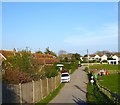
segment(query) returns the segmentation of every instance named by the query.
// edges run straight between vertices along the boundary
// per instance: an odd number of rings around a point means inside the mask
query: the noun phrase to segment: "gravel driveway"
[[[69,83],[65,83],[65,85],[61,90],[57,96],[51,101],[49,102],[52,103],[74,103],[80,105],[86,104],[86,92],[87,84],[86,84],[88,81],[86,73],[83,71],[83,67],[81,67],[75,71],[71,76],[71,82]]]

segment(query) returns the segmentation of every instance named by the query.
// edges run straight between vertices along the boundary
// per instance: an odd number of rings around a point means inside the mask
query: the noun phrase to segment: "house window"
[[[114,64],[116,64],[116,61],[114,61]]]
[[[113,64],[113,61],[111,61],[111,64]]]

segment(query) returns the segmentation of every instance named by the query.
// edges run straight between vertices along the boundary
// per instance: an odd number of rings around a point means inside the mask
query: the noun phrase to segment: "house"
[[[7,59],[0,53],[0,67],[2,65],[2,61]]]
[[[55,58],[51,55],[47,54],[34,54],[36,53],[32,54],[33,59],[35,59],[35,58],[39,60],[37,61],[41,64],[44,64],[49,65],[50,63],[50,65],[54,63],[55,62],[59,62],[59,59]]]
[[[97,54],[91,54],[89,55],[88,56],[89,60],[100,60],[101,58],[102,57]]]
[[[14,56],[14,52],[13,51],[1,50],[0,51],[0,52],[5,58],[12,57]]]
[[[63,59],[67,58],[67,59],[71,60],[73,55],[74,54],[68,53],[70,54],[62,54],[58,56],[61,57]]]
[[[98,55],[95,55],[94,58],[96,60],[98,60],[102,58]]]
[[[108,64],[118,64],[119,59],[117,55],[112,55],[110,59],[109,57],[107,61],[108,61]]]
[[[89,60],[95,60],[95,54],[91,54],[89,55],[88,56]]]
[[[118,61],[118,56],[114,55],[113,54],[112,58]]]
[[[103,54],[105,55],[100,55],[101,61],[107,60],[107,55]]]
[[[83,61],[83,57],[80,57],[80,60]]]

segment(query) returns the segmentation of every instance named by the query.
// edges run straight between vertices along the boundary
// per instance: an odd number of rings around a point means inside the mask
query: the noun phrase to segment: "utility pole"
[[[89,69],[89,57],[88,50],[87,48],[87,52],[88,62],[88,71]]]

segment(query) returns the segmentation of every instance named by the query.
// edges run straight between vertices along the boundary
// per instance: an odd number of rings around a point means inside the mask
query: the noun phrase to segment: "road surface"
[[[71,76],[71,80],[70,83],[65,83],[65,85],[61,90],[57,96],[52,100],[51,99],[50,103],[75,103],[77,105],[84,105],[82,104],[86,105],[86,92],[87,84],[86,84],[88,81],[86,73],[83,71],[83,67],[81,67],[75,71]]]

